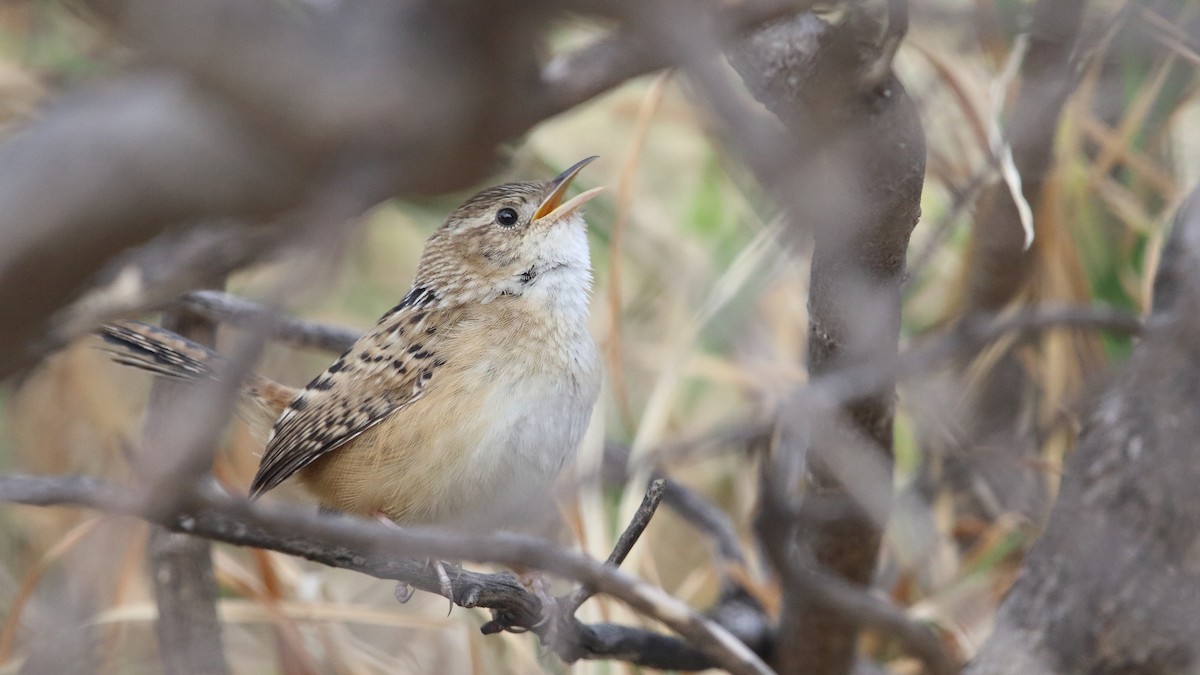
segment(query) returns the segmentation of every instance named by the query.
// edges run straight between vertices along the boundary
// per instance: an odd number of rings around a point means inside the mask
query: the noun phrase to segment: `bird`
[[[551,180],[507,183],[482,190],[461,204],[426,241],[410,291],[326,369],[300,390],[252,373],[243,381],[243,418],[270,431],[248,497],[255,500],[294,477],[324,509],[377,519],[400,526],[435,525],[473,534],[502,530],[529,531],[530,522],[547,519],[546,500],[558,475],[580,446],[601,386],[600,358],[588,326],[592,273],[586,223],[580,208],[603,190],[600,186],[566,199],[570,184],[596,156],[582,159]],[[219,377],[225,363],[214,351],[162,328],[122,319],[102,326],[100,333],[115,361],[173,378],[194,379]],[[450,590],[440,566],[444,595]]]

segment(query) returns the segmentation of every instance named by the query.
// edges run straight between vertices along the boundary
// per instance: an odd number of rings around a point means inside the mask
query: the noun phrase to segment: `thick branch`
[[[735,49],[730,58],[752,92],[783,121],[804,153],[793,158],[799,167],[782,202],[797,230],[813,232],[814,243],[809,300],[808,370],[814,379],[854,363],[894,359],[898,346],[901,284],[908,238],[918,219],[924,170],[924,137],[913,102],[887,66],[903,27],[891,26],[883,33],[861,5],[833,25],[806,14],[767,26]],[[854,584],[867,587],[873,575],[882,532],[879,516],[863,509],[854,495],[873,494],[886,509],[890,487],[894,383],[884,381],[843,404],[838,416],[849,422],[844,432],[867,442],[840,443],[841,430],[807,446],[792,434],[772,457],[769,471],[799,483],[808,468],[807,501],[844,502],[840,518],[804,518],[793,528],[759,529],[763,537],[790,539],[763,544],[782,553],[798,545],[808,551],[814,564]],[[787,672],[849,673],[855,659],[859,616],[831,611],[826,599],[802,583],[785,584],[776,667]],[[869,486],[846,468],[864,465],[877,468]],[[764,488],[782,490],[778,496],[797,494],[800,485],[775,482]],[[774,557],[786,582],[791,557]],[[892,11],[892,20],[903,19],[903,12]]]
[[[768,547],[767,552],[775,569],[779,570],[784,587],[794,593],[801,593],[823,609],[852,624],[874,627],[884,634],[895,638],[914,655],[921,659],[933,675],[952,675],[959,670],[950,660],[933,632],[910,619],[903,611],[884,600],[877,598],[864,589],[843,579],[824,572],[807,556],[798,556],[788,544],[790,537],[778,536],[772,531],[778,529],[793,533],[804,514],[791,513],[789,507],[775,497],[781,492],[777,489],[763,490],[764,498],[755,524],[761,534],[760,538]],[[764,476],[764,482],[771,483],[770,478]]]

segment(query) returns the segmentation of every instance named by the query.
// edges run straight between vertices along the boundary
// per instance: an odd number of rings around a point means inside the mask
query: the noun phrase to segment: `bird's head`
[[[524,295],[534,290],[551,291],[560,284],[587,292],[591,281],[591,269],[586,228],[580,208],[604,189],[594,188],[568,199],[565,194],[577,174],[597,157],[583,159],[549,181],[507,183],[480,191],[451,213],[444,224],[427,242],[417,273],[416,284],[432,288],[445,298],[486,301],[505,295]]]

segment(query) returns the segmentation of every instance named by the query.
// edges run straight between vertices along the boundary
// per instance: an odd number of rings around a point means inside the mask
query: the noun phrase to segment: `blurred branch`
[[[1077,83],[1076,71],[1078,54],[1076,47],[1083,24],[1087,0],[1040,0],[1031,8],[1029,20],[1029,45],[1021,65],[1021,87],[1006,125],[1005,137],[1012,146],[1013,158],[1020,173],[1023,185],[1030,184],[1025,194],[1033,204],[1042,182],[1052,165],[1055,138],[1062,109],[1068,96]]]
[[[796,233],[811,232],[814,239],[809,289],[808,369],[812,382],[854,364],[895,360],[899,344],[900,296],[908,238],[919,217],[925,162],[925,140],[915,105],[890,68],[891,60],[907,27],[907,4],[902,0],[888,4],[884,25],[865,5],[852,6],[834,23],[806,15],[767,25],[732,50],[730,60],[751,91],[789,130],[793,155],[779,170],[792,172],[789,189],[776,195]],[[890,500],[895,381],[879,378],[869,388],[821,413],[842,424],[819,433],[796,429],[782,434],[775,450],[764,459],[763,471],[774,478],[761,484],[760,500],[798,503],[779,512],[798,516],[790,522],[756,529],[784,584],[775,667],[786,672],[850,673],[856,660],[858,629],[867,616],[837,609],[834,598],[793,571],[793,548],[841,583],[867,588],[873,576]],[[803,393],[790,399],[781,417],[797,424],[818,409],[805,409]],[[819,503],[822,517],[805,517]]]
[[[6,215],[0,227],[0,284],[23,291],[0,296],[0,376],[8,374],[31,358],[26,351],[34,337],[44,332],[48,321],[105,263],[126,248],[152,237],[171,224],[209,215],[210,211],[250,213],[262,200],[279,199],[280,188],[294,188],[297,170],[223,106],[193,90],[181,77],[149,74],[61,98],[40,119],[0,143],[0,208]]]
[[[0,242],[0,286],[24,289],[0,298],[0,377],[12,373],[37,356],[26,351],[51,318],[112,257],[176,224],[229,217],[255,224],[298,209],[312,189],[339,176],[354,176],[360,199],[355,215],[398,193],[443,192],[468,186],[493,168],[498,144],[628,79],[672,64],[675,54],[630,45],[655,43],[640,36],[639,19],[648,10],[644,4],[614,4],[610,9],[622,23],[608,39],[539,67],[536,52],[554,8],[499,1],[472,4],[468,12],[458,2],[430,3],[357,2],[350,6],[282,5],[268,1],[91,0],[85,4],[165,71],[136,73],[61,98],[30,125],[0,143]],[[715,2],[703,16],[726,38],[810,1],[749,0],[731,5]],[[671,7],[676,11],[696,15],[696,7]]]
[[[764,460],[761,479],[765,488],[759,491],[762,498],[755,524],[774,568],[779,571],[784,588],[798,590],[810,601],[854,624],[872,627],[897,640],[911,653],[922,661],[932,675],[952,675],[959,670],[949,658],[935,634],[928,628],[912,620],[900,609],[885,600],[873,596],[868,590],[822,570],[820,565],[809,556],[801,554],[788,544],[796,537],[797,526],[806,515],[788,504],[779,496],[786,493],[784,485],[770,485],[779,479],[768,475],[770,464]]]
[[[578,105],[632,78],[678,64],[685,56],[662,41],[654,29],[647,30],[644,19],[662,12],[677,16],[686,11],[689,21],[696,21],[696,7],[668,2],[653,3],[627,3],[616,7],[615,15],[624,21],[623,27],[579,50],[561,55],[551,60],[541,71],[545,95],[535,100],[538,110],[533,116],[545,117]],[[703,15],[701,20],[714,37],[711,46],[718,47],[740,38],[747,32],[760,25],[811,7],[816,0],[742,0],[734,3],[712,3],[709,14]]]
[[[1152,319],[1120,376],[1095,400],[1074,452],[1066,459],[1059,493],[1044,533],[1026,557],[1019,575],[997,614],[993,630],[966,671],[971,675],[1046,675],[1065,672],[1186,672],[1197,664],[1195,637],[1200,630],[1200,573],[1194,563],[1200,540],[1200,464],[1196,460],[1196,440],[1200,435],[1200,417],[1195,413],[1200,369],[1200,189],[1196,189],[1179,212],[1164,250],[1155,283]]]
[[[85,506],[104,511],[132,515],[175,531],[231,544],[268,549],[381,578],[399,580],[423,590],[438,592],[437,572],[424,562],[424,558],[465,560],[541,569],[576,581],[621,600],[639,612],[672,628],[712,664],[736,673],[771,673],[755,654],[719,626],[657,588],[592,559],[560,549],[549,542],[531,537],[505,533],[486,536],[469,536],[431,528],[388,529],[371,522],[342,517],[298,512],[294,508],[268,509],[226,496],[211,485],[179,496],[175,512],[148,509],[135,492],[100,481],[74,476],[45,477],[0,475],[0,500],[23,504]],[[454,602],[463,607],[489,607],[505,626],[534,628],[540,620],[540,603],[509,574],[480,574],[450,566]],[[661,639],[648,637],[639,629],[630,628],[623,632],[609,625],[586,633],[590,647],[615,649],[632,644],[665,644]],[[616,653],[597,655],[609,658],[637,658],[641,656]],[[678,653],[695,653],[681,648]]]
[[[701,532],[711,537],[715,543],[719,557],[726,565],[732,564],[744,567],[747,563],[735,525],[728,514],[708,500],[677,481],[667,480],[666,485],[666,500],[672,509]]]
[[[167,232],[139,247],[110,261],[89,285],[89,290],[55,317],[49,337],[43,340],[45,351],[53,350],[90,331],[96,326],[122,316],[163,306],[193,288],[221,285],[231,272],[259,260],[280,242],[280,228],[273,226],[254,227],[243,223],[222,221],[197,225],[181,232]]]
[[[154,589],[157,617],[154,625],[164,672],[170,675],[223,675],[229,672],[224,653],[220,622],[216,608],[218,590],[212,567],[211,541],[175,533],[158,526],[151,526],[146,546],[150,579]],[[168,440],[174,435],[171,410],[174,406],[187,405],[186,389],[179,382],[157,377],[151,387],[143,436],[151,447]],[[210,345],[215,341],[216,326],[213,322],[189,313],[169,312],[163,316],[163,326],[199,343]],[[135,457],[135,467],[141,464],[140,457]]]
[[[363,333],[355,329],[296,319],[272,308],[219,291],[200,290],[189,293],[180,298],[180,303],[191,311],[201,314],[215,321],[238,327],[247,327],[253,325],[265,325],[267,334],[277,340],[293,346],[327,350],[335,353],[347,350]]]
[[[1054,170],[1054,149],[1067,99],[1077,83],[1081,32],[1086,21],[1087,0],[1039,0],[1020,12],[1027,31],[1015,38],[1003,73],[993,85],[989,138],[990,150],[985,184],[972,199],[969,236],[958,279],[944,314],[946,319],[1002,312],[1038,296],[1072,294],[1067,285],[1047,282],[1050,277],[1075,279],[1086,276],[1073,257],[1055,250],[1071,238],[1069,220],[1056,216],[1053,208]],[[1055,490],[1043,474],[1023,469],[1043,458],[1038,440],[1047,436],[1031,410],[1032,393],[1042,388],[1031,375],[1028,357],[1041,351],[1035,346],[1023,353],[1003,348],[986,363],[964,359],[944,374],[938,386],[955,391],[954,425],[949,432],[942,424],[945,414],[933,411],[917,422],[919,441],[930,450],[923,457],[921,470],[930,480],[945,484],[964,516],[989,519],[1003,512],[1019,513],[1036,522],[1043,522]],[[1089,339],[1072,341],[1066,352],[1053,355],[1061,367],[1087,360]],[[1076,386],[1067,383],[1063,395],[1070,398]],[[1081,373],[1091,369],[1080,362]]]
[[[992,158],[997,164],[1010,160],[1019,181],[1020,195],[1034,215],[1039,213],[1044,182],[1053,165],[1053,150],[1063,106],[1076,81],[1073,58],[1087,0],[1039,0],[1030,10],[1028,46],[1020,63],[1020,86],[1003,128],[1003,148],[1012,154]],[[965,263],[965,287],[962,291],[962,313],[1000,310],[1029,282],[1037,260],[1033,247],[1045,246],[1036,236],[1031,246],[1027,246],[1018,205],[1014,198],[1013,185],[998,177],[981,192],[976,202],[970,245]],[[981,405],[998,407],[1000,402],[989,399]],[[1011,417],[1019,413],[1004,413]]]
[[[926,373],[939,364],[958,359],[968,358],[995,341],[1010,334],[1027,335],[1055,329],[1078,329],[1101,330],[1123,335],[1138,335],[1143,329],[1143,322],[1137,315],[1123,310],[1101,307],[1062,307],[1044,306],[1025,308],[1007,315],[978,314],[965,317],[921,341],[898,355],[846,366],[815,379],[807,386],[796,390],[800,399],[811,402],[820,401],[826,405],[837,405],[852,400],[889,382]]]
[[[154,624],[163,671],[170,675],[198,675],[228,673],[221,635],[221,627],[215,604],[218,593],[211,562],[211,543],[207,540],[174,533],[155,526],[150,532],[147,546],[149,561],[149,576],[153,585],[157,614]]]

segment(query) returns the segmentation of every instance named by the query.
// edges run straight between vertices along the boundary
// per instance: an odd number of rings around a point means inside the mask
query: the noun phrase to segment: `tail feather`
[[[100,335],[108,344],[105,349],[117,363],[138,368],[160,375],[183,380],[190,380],[214,377],[222,367],[223,359],[211,349],[170,331],[146,324],[129,321],[119,321],[102,326]]]
[[[107,343],[104,348],[115,362],[178,380],[194,380],[217,377],[224,369],[226,361],[212,349],[165,329],[133,321],[117,321],[100,327],[100,336]],[[243,401],[252,404],[249,408],[240,405],[239,413],[257,429],[269,430],[274,422],[298,394],[297,390],[257,374],[249,374],[242,389]]]

